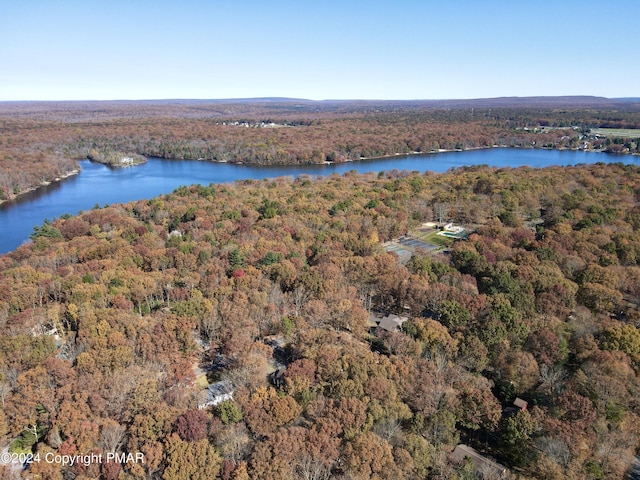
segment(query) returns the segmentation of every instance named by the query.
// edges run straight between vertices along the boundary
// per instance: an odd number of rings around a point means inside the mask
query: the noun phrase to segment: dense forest
[[[640,168],[618,164],[596,165],[546,169],[469,167],[438,174],[406,172],[238,182],[230,185],[186,186],[158,198],[102,208],[48,222],[34,230],[31,243],[0,257],[0,439],[14,451],[34,456],[26,471],[3,467],[6,478],[85,479],[459,479],[475,478],[474,464],[452,461],[452,450],[462,442],[507,467],[509,478],[562,479],[622,479],[640,445]],[[363,117],[350,134],[335,114],[306,126],[323,149],[323,131],[358,142],[358,154],[380,153],[365,151],[368,132],[390,125],[395,133],[382,142],[404,142],[409,150],[434,147],[450,127],[452,141],[494,142],[506,132],[500,120],[479,112],[442,111],[414,116],[424,120],[421,128],[396,116]],[[405,264],[383,246],[437,218],[470,227],[475,232],[436,254],[417,249]],[[184,118],[166,136],[182,140],[196,131],[206,145],[208,132],[233,128]],[[74,125],[87,140],[111,129],[124,136],[131,126],[126,119]],[[266,130],[240,127],[247,143],[262,131],[297,144],[299,127]],[[369,314],[407,316],[399,331],[371,328]],[[110,453],[129,454],[127,462],[76,461],[73,466],[54,459]],[[431,121],[436,132],[424,145],[407,143]],[[224,386],[225,398],[206,401],[210,386]],[[158,143],[167,122],[144,129],[158,129]],[[527,401],[528,408],[513,408],[515,399]],[[432,121],[439,115],[456,121]]]
[[[282,99],[241,101],[43,102],[0,102],[0,202],[67,175],[79,168],[75,160],[87,158],[117,166],[140,162],[146,157],[268,164],[299,164],[348,161],[381,156],[504,145],[513,147],[591,149],[620,153],[638,153],[640,144],[637,134],[611,133],[606,136],[590,134],[592,128],[640,129],[640,106],[636,103],[588,97],[500,99],[465,101],[382,102],[348,101],[318,102]]]

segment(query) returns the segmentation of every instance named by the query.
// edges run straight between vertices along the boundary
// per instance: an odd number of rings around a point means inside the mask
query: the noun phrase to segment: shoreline
[[[602,150],[595,150],[572,148],[553,148],[518,146],[513,147],[506,145],[493,145],[489,146],[472,147],[464,149],[444,149],[432,150],[428,152],[420,152],[396,153],[387,155],[371,157],[361,157],[358,159],[348,159],[342,162],[336,162],[326,161],[322,163],[314,164],[309,165],[328,165],[363,161],[378,160],[424,155],[434,155],[442,153],[448,153],[501,148],[528,149],[534,150],[583,151],[593,153],[608,153]],[[18,200],[20,197],[56,182],[60,182],[72,176],[79,174],[81,170],[79,167],[67,173],[60,176],[51,181],[46,181],[21,193],[10,195],[8,199],[0,200],[0,205]],[[125,168],[134,167],[145,164],[149,157],[145,157],[145,162],[133,162],[125,164],[109,164],[90,159],[87,160],[105,165],[109,168]],[[226,160],[218,160],[197,158],[199,159],[181,159],[185,161],[204,161],[214,163],[226,163],[238,165],[244,165],[244,162],[230,162]],[[611,153],[614,155],[627,155],[636,156],[636,153],[627,152],[625,153]],[[299,164],[272,164],[278,166],[295,166]],[[247,164],[254,166],[271,166],[273,165]],[[181,160],[179,159],[164,158],[170,160]],[[155,158],[162,158],[164,157],[152,157]]]
[[[7,203],[13,202],[17,200],[21,197],[29,193],[35,192],[41,188],[51,185],[52,183],[56,183],[61,182],[66,179],[75,175],[79,174],[81,170],[80,168],[76,168],[50,181],[46,181],[42,182],[38,185],[28,189],[18,194],[11,194],[8,199],[0,200],[0,205]]]
[[[417,151],[404,153],[395,153],[381,156],[363,157],[355,159],[351,158],[341,161],[325,161],[318,163],[272,163],[268,164],[256,163],[248,163],[243,161],[223,160],[219,160],[211,158],[174,158],[155,156],[144,157],[168,160],[185,161],[195,161],[236,165],[245,165],[257,167],[269,167],[274,166],[278,167],[289,166],[318,165],[324,165],[343,164],[363,161],[378,160],[425,155],[435,155],[441,153],[449,153],[482,150],[487,150],[496,148],[515,149],[546,150],[569,151],[597,153],[610,153],[614,155],[625,155],[638,156],[640,154],[631,152],[615,153],[602,150],[575,148],[556,148],[528,146],[491,145],[487,146],[470,147],[463,149],[441,149],[422,152]],[[146,163],[145,162],[126,165],[115,165],[103,164],[115,168],[128,167],[134,167]]]
[[[498,148],[515,149],[546,150],[569,151],[582,151],[592,153],[609,153],[602,150],[571,148],[551,148],[528,146],[490,145],[492,146],[487,146],[471,147],[463,149],[444,149],[432,150],[428,152],[420,152],[398,153],[383,156],[369,157],[362,157],[357,160],[350,159],[343,162],[324,162],[328,164],[353,162],[363,160],[376,160],[393,158],[398,157],[405,157],[421,155],[427,155],[443,153],[449,153],[470,151],[479,150],[486,150]],[[637,154],[628,152],[626,153],[621,153],[618,155],[639,155]]]

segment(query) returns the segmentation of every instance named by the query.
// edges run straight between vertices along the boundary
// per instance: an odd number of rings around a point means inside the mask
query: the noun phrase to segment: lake
[[[51,220],[66,213],[75,214],[98,205],[102,206],[154,197],[164,193],[170,193],[181,185],[223,183],[246,179],[259,179],[306,174],[314,176],[322,176],[354,170],[363,173],[397,169],[402,170],[444,172],[451,168],[472,165],[486,165],[498,167],[516,167],[525,165],[536,168],[554,165],[574,165],[583,163],[616,162],[640,165],[640,157],[627,155],[617,156],[594,152],[495,148],[491,149],[404,156],[328,165],[276,166],[239,165],[188,160],[169,160],[150,158],[146,164],[129,168],[115,169],[87,161],[80,161],[82,171],[78,174],[25,195],[14,201],[0,205],[0,254],[9,252],[28,240],[34,226],[41,225],[45,219]]]

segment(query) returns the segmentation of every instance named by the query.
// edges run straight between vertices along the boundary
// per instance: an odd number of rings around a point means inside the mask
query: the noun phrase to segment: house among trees
[[[206,397],[202,403],[199,403],[198,408],[203,409],[208,407],[217,405],[225,401],[233,399],[233,386],[231,382],[227,380],[223,380],[209,385],[206,391]]]
[[[59,338],[59,333],[56,326],[50,323],[45,324],[36,326],[31,329],[31,336],[36,337],[43,335],[54,336],[57,341]]]
[[[457,463],[462,464],[468,457],[471,461],[475,472],[479,478],[488,479],[501,479],[506,478],[507,472],[507,468],[483,456],[474,449],[473,448],[463,444],[458,444],[451,455],[452,460]]]
[[[465,233],[465,229],[461,226],[455,225],[453,223],[449,223],[444,225],[441,232],[438,234],[444,236],[451,238],[458,238],[458,239],[466,237]]]
[[[390,332],[399,331],[403,323],[407,321],[409,317],[400,317],[394,314],[387,315],[383,317],[379,317],[374,314],[369,314],[369,326],[373,328],[380,328]]]
[[[518,397],[513,401],[513,405],[505,408],[503,412],[503,416],[511,416],[516,414],[522,410],[526,410],[528,406],[528,402]]]
[[[528,402],[518,397],[514,400],[513,405],[516,407],[520,410],[526,410],[528,406]]]

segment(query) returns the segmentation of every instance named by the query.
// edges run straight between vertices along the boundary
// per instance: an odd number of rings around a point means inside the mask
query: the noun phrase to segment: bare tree
[[[569,446],[563,440],[553,437],[542,437],[537,439],[535,443],[537,448],[548,455],[556,463],[564,468],[568,466],[572,459],[572,455]]]
[[[214,308],[211,312],[207,312],[201,319],[200,325],[201,329],[201,333],[202,337],[214,343],[218,342],[220,338],[219,336],[222,323],[218,313],[217,309]]]
[[[240,424],[229,425],[216,436],[217,441],[216,444],[223,456],[230,459],[236,464],[248,456],[251,449],[251,444],[248,431],[243,423],[238,423]]]
[[[2,404],[3,410],[5,407],[5,399],[7,395],[12,391],[11,386],[6,382],[2,381],[1,383],[0,381],[0,397]]]
[[[311,455],[307,453],[303,453],[298,456],[295,467],[294,473],[296,479],[305,480],[328,480],[331,476],[331,468],[319,459],[315,458]]]
[[[386,418],[377,423],[374,427],[373,430],[377,435],[389,442],[401,431],[402,427],[400,421],[394,417]]]
[[[295,287],[292,293],[292,302],[294,306],[294,312],[296,316],[299,316],[303,307],[311,297],[311,293],[304,285],[299,285]]]
[[[433,211],[435,220],[440,224],[444,224],[447,220],[449,216],[449,205],[443,202],[439,202],[434,204]]]
[[[100,445],[104,450],[106,452],[116,452],[122,444],[124,439],[126,428],[114,421],[103,426],[100,432]]]
[[[542,383],[539,387],[550,393],[557,393],[562,389],[564,382],[567,378],[567,374],[563,367],[558,365],[540,365],[540,380]]]

